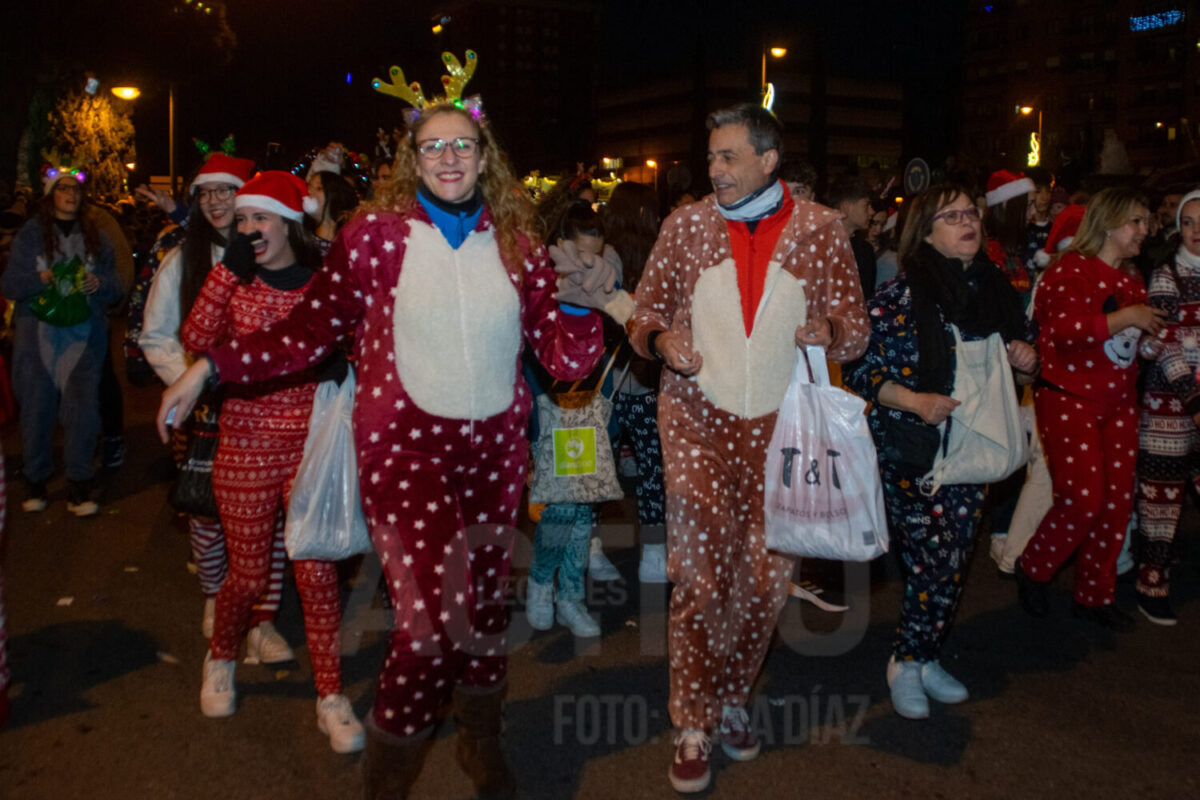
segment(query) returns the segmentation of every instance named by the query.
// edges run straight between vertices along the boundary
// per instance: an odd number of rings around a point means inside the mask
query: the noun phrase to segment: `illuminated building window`
[[[1131,16],[1129,20],[1130,30],[1136,32],[1159,29],[1173,26],[1182,23],[1186,14],[1181,10],[1170,10],[1159,13],[1141,16]]]

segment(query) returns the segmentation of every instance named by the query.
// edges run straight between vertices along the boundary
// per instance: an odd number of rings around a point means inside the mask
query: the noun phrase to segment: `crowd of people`
[[[624,182],[601,205],[586,174],[566,178],[536,207],[520,187],[479,98],[461,95],[475,64],[448,60],[447,96],[429,100],[400,86],[380,89],[412,101],[404,133],[377,168],[369,199],[338,173],[336,157],[315,161],[306,179],[218,152],[202,165],[182,198],[154,197],[175,222],[144,252],[132,309],[120,306],[131,285],[130,248],[106,212],[87,202],[85,175],[62,164],[46,170],[42,197],[14,237],[0,286],[13,307],[12,373],[20,419],[24,514],[47,508],[54,426],[63,425],[69,511],[95,515],[94,462],[119,467],[124,440],[102,420],[113,403],[108,315],[128,313],[131,349],[166,386],[157,424],[182,464],[205,430],[217,443],[209,467],[210,506],[187,506],[189,541],[203,599],[200,710],[209,718],[237,711],[235,660],[274,664],[296,657],[273,623],[285,581],[285,518],[319,383],[356,379],[353,432],[362,509],[395,619],[370,712],[359,721],[340,685],[340,600],[335,559],[293,559],[315,687],[317,727],[337,753],[363,752],[364,797],[406,797],[443,704],[451,703],[458,730],[456,756],[483,798],[515,795],[500,743],[507,671],[505,587],[531,460],[528,447],[554,425],[551,408],[581,387],[600,404],[615,464],[625,442],[636,487],[641,582],[672,584],[668,633],[669,714],[677,733],[668,780],[680,794],[706,790],[714,741],[730,760],[753,760],[762,748],[746,708],[796,571],[793,559],[767,549],[763,513],[766,452],[799,346],[822,346],[850,389],[868,400],[891,537],[905,575],[900,617],[888,662],[880,667],[899,716],[927,718],[930,702],[964,703],[969,688],[941,666],[985,505],[991,513],[990,553],[1030,616],[1050,615],[1048,585],[1074,556],[1073,617],[1118,632],[1136,624],[1114,601],[1123,549],[1136,542],[1130,565],[1141,615],[1156,625],[1176,624],[1169,593],[1174,534],[1200,449],[1200,191],[1168,193],[1159,206],[1125,185],[1071,196],[1046,173],[995,172],[984,188],[943,181],[896,207],[865,181],[846,175],[817,193],[815,172],[784,152],[781,123],[756,104],[720,109],[707,118],[710,193],[660,218],[654,189]],[[619,577],[595,534],[600,493],[529,504],[536,527],[524,613],[535,630],[562,624],[580,638],[602,633],[586,606],[585,581]],[[1016,391],[987,398],[985,405],[1018,405],[1032,455],[1014,477],[989,484],[929,482],[947,422],[960,404],[955,379],[968,349],[1011,371]],[[78,299],[78,317],[55,317],[44,309],[52,292]],[[0,599],[0,722],[7,710],[2,595]],[[555,465],[534,460],[534,485]]]

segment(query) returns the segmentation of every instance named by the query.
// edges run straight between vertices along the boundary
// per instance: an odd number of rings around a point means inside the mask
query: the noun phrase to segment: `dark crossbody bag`
[[[891,464],[904,474],[916,477],[923,476],[932,469],[939,448],[945,447],[948,440],[937,427],[921,422],[913,422],[903,419],[897,419],[881,409],[880,418],[882,434],[878,449],[880,460]]]

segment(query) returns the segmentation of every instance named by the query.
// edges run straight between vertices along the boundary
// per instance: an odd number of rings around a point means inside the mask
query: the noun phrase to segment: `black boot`
[[[361,763],[363,783],[363,800],[405,800],[421,768],[429,742],[432,726],[407,737],[402,737],[382,730],[375,724],[373,712],[368,712],[364,721],[364,727],[366,735],[364,756]]]
[[[1019,600],[1026,613],[1035,618],[1046,618],[1049,613],[1049,605],[1047,589],[1047,584],[1035,581],[1025,574],[1019,557],[1014,568],[1014,576],[1017,583]]]
[[[515,797],[515,781],[504,759],[500,744],[503,697],[505,688],[504,684],[484,689],[459,686],[453,692],[454,715],[457,727],[456,757],[460,766],[473,782],[480,800],[510,800]]]

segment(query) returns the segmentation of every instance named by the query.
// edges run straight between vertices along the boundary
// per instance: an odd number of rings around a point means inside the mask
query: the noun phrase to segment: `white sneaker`
[[[270,620],[262,622],[247,634],[247,654],[243,663],[252,664],[274,664],[294,660],[294,653],[286,641],[274,626]]]
[[[588,575],[595,581],[612,581],[621,578],[620,573],[603,552],[602,543],[600,537],[593,537],[590,542],[590,546],[588,566]]]
[[[200,696],[201,711],[204,716],[211,718],[220,718],[232,715],[236,709],[236,691],[234,685],[235,662],[231,660],[212,659],[209,652],[205,658],[203,669],[203,683]]]
[[[43,497],[31,497],[23,501],[22,506],[22,510],[26,512],[39,512],[44,510],[47,506],[47,500]]]
[[[321,733],[329,736],[331,748],[337,753],[352,753],[362,751],[365,745],[364,728],[355,715],[348,698],[341,694],[331,694],[317,701],[317,715],[318,727]]]
[[[540,584],[530,579],[527,583],[526,606],[526,614],[529,625],[536,630],[549,630],[554,625],[553,583]]]
[[[98,503],[89,499],[85,499],[78,502],[68,501],[67,506],[68,512],[72,513],[78,517],[89,517],[97,515],[99,510]]]
[[[665,544],[650,544],[643,545],[638,570],[638,578],[640,582],[645,583],[660,584],[669,582],[666,575],[666,561]]]
[[[569,628],[574,635],[582,638],[597,637],[601,634],[599,624],[589,615],[585,606],[579,601],[559,600],[555,602],[557,622]]]
[[[68,487],[68,494],[67,511],[79,517],[88,517],[98,515],[99,508],[98,503],[91,499],[90,492],[85,484],[72,481]]]
[[[202,634],[205,639],[211,639],[213,635],[215,616],[215,597],[206,597],[204,604],[202,619]]]

